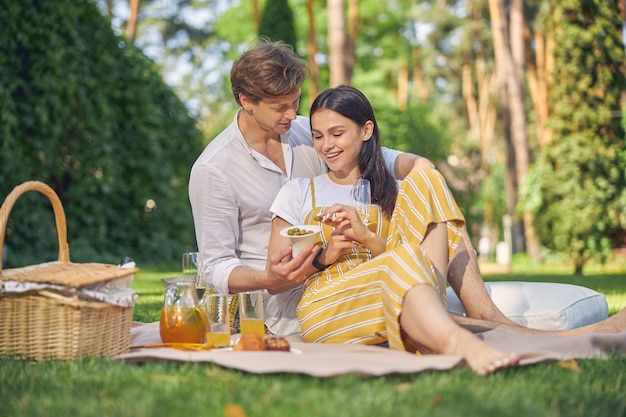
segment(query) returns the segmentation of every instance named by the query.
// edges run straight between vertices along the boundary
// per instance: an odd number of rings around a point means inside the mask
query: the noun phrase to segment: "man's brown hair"
[[[239,94],[244,94],[252,103],[257,103],[261,100],[289,95],[297,91],[302,85],[306,78],[307,68],[304,62],[294,52],[291,46],[282,42],[272,42],[263,39],[261,43],[245,52],[233,65],[230,75],[232,91],[236,101],[240,104]]]

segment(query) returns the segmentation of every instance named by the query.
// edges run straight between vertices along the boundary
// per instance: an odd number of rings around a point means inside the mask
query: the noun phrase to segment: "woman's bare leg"
[[[472,318],[504,323],[514,324],[496,306],[486,290],[482,276],[479,269],[477,260],[473,249],[465,225],[463,228],[463,239],[459,244],[455,254],[451,260],[447,270],[447,279],[453,289],[459,298],[468,314]]]
[[[462,356],[469,366],[477,373],[483,375],[494,372],[499,369],[516,365],[520,359],[519,355],[503,353],[491,347],[466,330],[455,324],[448,315],[439,296],[433,287],[427,284],[421,284],[411,288],[405,296],[400,322],[401,327],[410,339],[434,353]]]
[[[415,342],[433,352],[438,353],[456,355],[463,357],[471,368],[479,374],[487,374],[501,368],[517,364],[520,358],[516,355],[508,355],[490,347],[467,330],[457,325],[451,318],[442,302],[440,293],[445,290],[447,270],[449,261],[448,254],[447,227],[445,223],[437,223],[428,225],[426,234],[421,246],[433,265],[438,282],[437,290],[429,284],[420,284],[411,288],[404,297],[400,319],[400,325],[404,332]]]

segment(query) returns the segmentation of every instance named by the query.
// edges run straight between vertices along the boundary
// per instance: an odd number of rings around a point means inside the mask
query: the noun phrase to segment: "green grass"
[[[242,408],[247,416],[369,416],[448,416],[452,415],[513,416],[626,416],[626,356],[605,359],[579,360],[574,366],[556,363],[547,363],[505,370],[488,377],[479,377],[466,368],[443,372],[427,372],[411,375],[390,375],[382,377],[366,377],[351,375],[329,378],[317,378],[296,374],[256,375],[199,363],[138,363],[127,364],[108,359],[89,359],[71,362],[52,361],[41,363],[0,358],[0,416],[217,416],[237,416],[227,412],[230,403]],[[623,274],[601,272],[582,277],[574,277],[545,269],[531,271],[514,268],[514,275],[487,275],[486,280],[518,280],[568,282],[583,285],[608,293],[611,312],[626,307],[626,279]],[[140,271],[133,286],[140,295],[134,311],[134,320],[146,322],[158,320],[163,294],[160,279],[174,274],[167,271]]]

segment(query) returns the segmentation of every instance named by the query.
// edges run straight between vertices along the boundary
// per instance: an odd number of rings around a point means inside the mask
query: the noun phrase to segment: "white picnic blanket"
[[[431,370],[443,371],[466,365],[459,356],[443,355],[416,355],[405,352],[380,347],[349,344],[314,344],[306,343],[290,338],[291,352],[263,351],[259,352],[223,350],[203,351],[184,351],[165,347],[133,349],[129,352],[116,357],[123,361],[178,361],[211,362],[221,366],[256,374],[273,373],[297,373],[320,377],[327,377],[345,374],[355,374],[375,376],[396,373],[408,374]],[[614,354],[621,355],[626,354],[626,332],[611,334],[595,334],[571,336],[562,336],[546,334],[527,335],[503,330],[493,330],[477,335],[488,344],[508,353],[518,353],[524,356],[519,366],[523,366],[541,362],[573,359],[606,358]],[[131,333],[131,346],[160,343],[159,322],[133,326]]]

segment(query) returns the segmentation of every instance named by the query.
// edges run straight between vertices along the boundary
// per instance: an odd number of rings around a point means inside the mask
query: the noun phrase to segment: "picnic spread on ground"
[[[257,374],[272,373],[296,373],[319,377],[327,377],[345,374],[376,376],[395,373],[417,373],[425,371],[443,371],[466,365],[462,357],[449,355],[419,355],[378,346],[355,344],[305,343],[300,335],[292,335],[285,338],[289,345],[289,349],[273,350],[240,347],[243,336],[238,333],[231,336],[231,344],[225,348],[214,348],[208,345],[192,346],[181,344],[164,345],[160,336],[159,323],[133,323],[130,352],[118,355],[117,359],[128,362],[143,361],[172,361],[209,362],[224,367]],[[573,328],[573,323],[583,325],[601,320],[609,314],[605,296],[587,288],[568,284],[510,282],[486,283],[496,304],[508,303],[509,313],[519,319],[525,316],[540,328],[549,328],[558,322],[562,329]],[[571,336],[562,336],[554,334],[525,334],[504,330],[492,330],[476,335],[492,347],[507,353],[516,353],[522,356],[519,366],[532,365],[540,362],[595,358],[605,358],[626,353],[626,332],[607,334],[590,334]],[[458,308],[454,301],[448,310],[455,313]],[[547,292],[551,297],[538,297],[540,292]],[[267,340],[276,340],[271,336]]]
[[[132,348],[132,346],[142,346],[160,343],[158,323],[134,323],[131,332],[131,351],[117,356],[117,359],[128,362],[145,361],[173,361],[210,362],[220,366],[256,374],[277,373],[296,373],[319,377],[328,377],[346,374],[356,374],[374,376],[396,373],[406,374],[428,371],[445,371],[464,365],[461,357],[448,355],[417,355],[402,351],[375,346],[348,344],[303,343],[296,337],[288,337],[291,347],[290,352],[268,351],[237,351],[230,349],[218,349],[194,351],[177,349],[169,347],[148,347]],[[530,365],[542,362],[575,359],[603,358],[626,354],[626,332],[611,334],[595,334],[571,336],[561,336],[550,334],[526,335],[506,330],[494,330],[478,335],[489,344],[505,352],[524,354],[520,366]],[[232,336],[233,344],[241,336],[237,334]]]
[[[225,367],[252,373],[295,373],[323,377],[354,373],[373,376],[395,373],[412,373],[450,370],[465,364],[463,357],[451,355],[419,355],[379,346],[358,344],[306,343],[300,335],[264,338],[262,298],[248,305],[257,291],[237,294],[242,330],[246,334],[245,321],[255,322],[257,339],[248,341],[245,334],[233,334],[220,348],[205,343],[205,319],[208,315],[196,296],[196,277],[179,277],[162,281],[166,287],[161,321],[152,323],[131,323],[137,294],[130,288],[136,269],[133,261],[117,265],[72,263],[69,258],[64,211],[54,191],[44,184],[32,180],[15,188],[0,209],[0,259],[8,215],[16,199],[26,191],[36,190],[48,197],[53,206],[59,240],[59,261],[3,271],[0,263],[0,354],[39,360],[54,359],[70,360],[89,356],[108,356],[124,362],[159,361],[209,362]],[[537,329],[569,329],[597,322],[608,317],[608,307],[605,296],[587,288],[568,284],[517,282],[485,283],[496,305],[513,321]],[[609,357],[626,354],[626,331],[562,336],[557,334],[527,334],[498,329],[476,334],[487,344],[503,352],[521,355],[518,367],[540,362]],[[168,326],[176,328],[187,319],[181,310],[197,311],[200,324],[200,336],[195,340],[178,343],[175,331],[171,340],[164,340]],[[462,304],[448,287],[448,312],[465,315]]]

